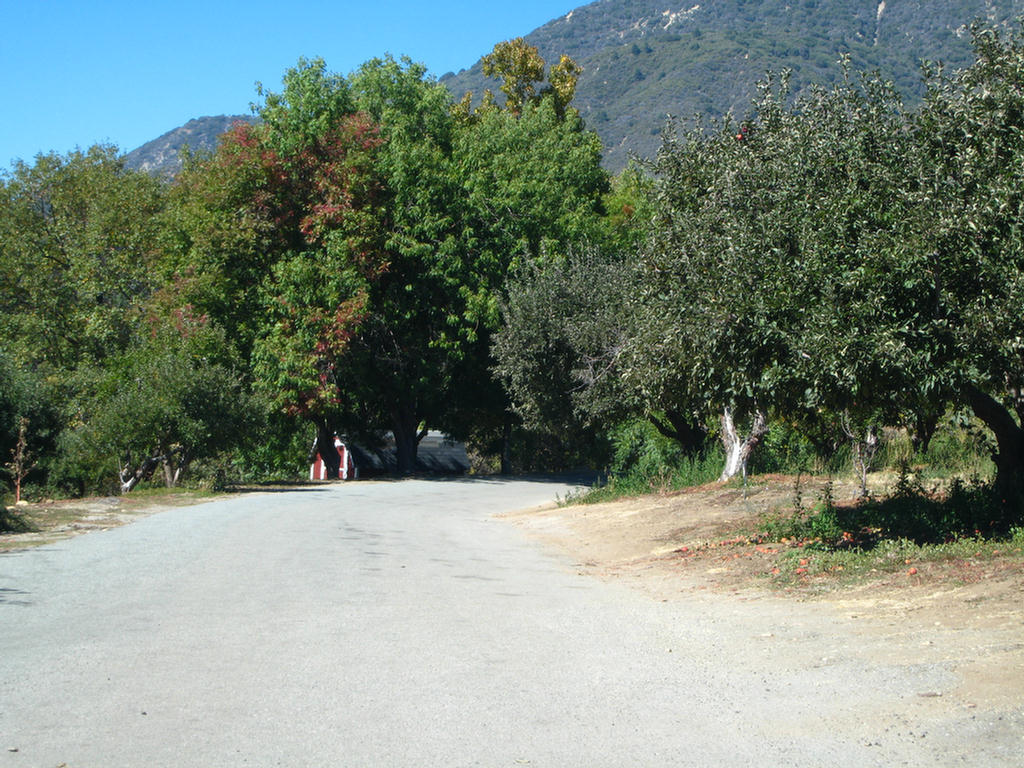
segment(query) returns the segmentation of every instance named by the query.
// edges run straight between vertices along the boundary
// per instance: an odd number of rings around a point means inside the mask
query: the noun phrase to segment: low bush
[[[678,443],[664,436],[647,420],[636,420],[619,425],[609,433],[612,450],[611,462],[605,479],[588,491],[573,500],[584,503],[598,503],[624,497],[637,496],[654,492],[667,492],[713,481],[719,476],[724,460],[720,447],[715,443],[693,457],[685,455]]]
[[[942,543],[964,538],[984,538],[1001,537],[1024,525],[1024,509],[1018,504],[1008,503],[998,496],[991,482],[975,477],[966,482],[955,477],[944,490],[939,487],[926,489],[919,475],[912,474],[907,465],[902,464],[892,493],[883,498],[873,497],[846,505],[835,505],[829,483],[816,504],[806,507],[798,477],[794,490],[794,503],[791,513],[769,517],[764,521],[763,534],[766,538],[809,540],[816,546],[826,549],[871,548],[883,540],[905,540],[917,545]]]
[[[32,530],[31,524],[21,515],[15,510],[8,508],[4,505],[0,503],[0,533],[24,533]]]

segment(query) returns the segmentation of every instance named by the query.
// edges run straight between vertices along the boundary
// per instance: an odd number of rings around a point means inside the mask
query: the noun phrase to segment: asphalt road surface
[[[0,767],[57,768],[284,766],[540,766],[544,767],[725,766],[1012,765],[1016,755],[967,748],[984,742],[986,725],[970,726],[929,716],[927,692],[948,683],[948,670],[884,664],[865,669],[836,658],[783,663],[771,655],[763,638],[800,629],[786,616],[744,613],[743,603],[658,602],[622,587],[592,579],[493,514],[546,502],[570,490],[559,481],[414,481],[363,482],[251,495],[158,513],[124,527],[0,557]],[[812,631],[826,644],[828,627]]]

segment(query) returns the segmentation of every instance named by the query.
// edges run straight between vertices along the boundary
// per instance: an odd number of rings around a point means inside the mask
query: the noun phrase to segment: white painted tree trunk
[[[848,412],[844,412],[842,424],[844,430],[851,443],[853,462],[859,477],[861,486],[861,496],[866,499],[869,495],[867,484],[867,477],[879,445],[876,429],[873,425],[867,426],[861,434],[854,430]]]
[[[746,437],[741,437],[738,433],[729,408],[724,408],[721,420],[721,438],[726,454],[725,466],[718,482],[723,482],[739,474],[746,478],[748,460],[755,447],[767,431],[767,423],[765,415],[760,410],[756,411],[750,431]]]
[[[121,493],[129,493],[138,483],[151,477],[154,471],[164,456],[145,457],[135,469],[130,456],[126,456],[120,469]]]

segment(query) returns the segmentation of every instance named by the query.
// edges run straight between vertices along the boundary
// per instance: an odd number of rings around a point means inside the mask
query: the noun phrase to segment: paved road
[[[891,714],[919,702],[912,692],[947,683],[945,670],[855,669],[840,663],[774,670],[758,638],[793,627],[751,624],[749,618],[685,603],[664,604],[578,574],[570,562],[542,549],[492,513],[535,505],[568,491],[562,484],[519,481],[416,481],[340,484],[307,490],[251,495],[156,514],[131,525],[0,558],[0,765],[45,768],[288,766],[541,766],[549,768],[620,766],[835,766],[960,764],[946,750],[954,738],[981,738],[985,734],[920,734]],[[885,738],[876,716],[885,712]]]

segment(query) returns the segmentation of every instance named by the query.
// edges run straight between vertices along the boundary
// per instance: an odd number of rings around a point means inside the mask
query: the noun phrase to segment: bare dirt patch
[[[99,497],[64,500],[52,500],[20,505],[10,510],[25,530],[0,534],[0,553],[38,546],[94,531],[114,528],[168,508],[197,504],[215,498],[207,494],[179,491],[172,494]]]
[[[698,595],[701,599],[779,602],[826,615],[850,630],[849,643],[861,643],[864,654],[883,655],[887,663],[937,664],[954,672],[960,683],[945,694],[948,705],[1019,711],[1024,705],[1024,555],[1018,550],[978,552],[979,556],[922,562],[908,560],[854,576],[840,570],[814,571],[815,552],[803,552],[800,542],[767,541],[753,536],[764,514],[778,513],[793,503],[792,479],[760,478],[747,490],[716,485],[602,504],[551,507],[505,515],[507,519],[568,555],[582,574],[624,582],[660,601],[685,600]],[[854,485],[835,485],[836,499],[854,495]]]
[[[19,531],[0,533],[0,553],[42,545],[94,531],[116,528],[152,514],[172,508],[195,505],[239,494],[293,490],[318,483],[298,482],[234,486],[228,491],[218,493],[178,488],[169,490],[150,488],[120,496],[90,497],[76,499],[48,500],[9,507],[10,514],[19,525]]]

